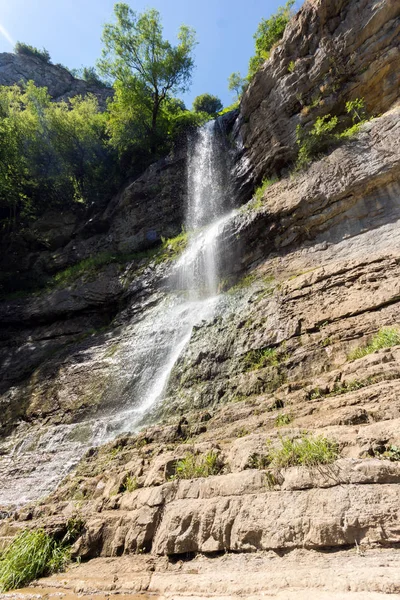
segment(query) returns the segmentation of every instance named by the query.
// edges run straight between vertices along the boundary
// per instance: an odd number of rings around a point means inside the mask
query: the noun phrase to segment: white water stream
[[[19,498],[15,489],[0,489],[0,504],[23,503],[49,492],[68,472],[89,446],[99,445],[122,433],[137,430],[145,414],[162,400],[172,369],[190,339],[193,327],[202,321],[212,318],[218,302],[219,268],[219,234],[234,213],[226,213],[225,206],[230,204],[226,197],[223,182],[226,175],[226,162],[219,144],[215,121],[201,128],[188,150],[186,230],[190,232],[188,246],[174,266],[169,277],[171,292],[161,303],[147,312],[144,318],[127,329],[123,347],[119,353],[114,382],[108,393],[112,409],[77,424],[43,427],[31,434],[29,429],[0,468],[0,481],[16,468],[22,471],[17,485]],[[39,458],[36,471],[25,467],[30,452]]]

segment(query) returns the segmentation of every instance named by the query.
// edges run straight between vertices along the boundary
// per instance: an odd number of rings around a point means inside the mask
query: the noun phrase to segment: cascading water
[[[28,501],[51,490],[79,459],[88,447],[101,444],[121,433],[135,431],[143,420],[144,415],[161,401],[172,369],[190,338],[193,327],[200,322],[213,317],[218,301],[218,290],[220,271],[219,258],[221,251],[219,247],[219,235],[225,224],[234,213],[226,211],[231,202],[226,190],[226,154],[220,145],[216,123],[212,121],[202,128],[188,147],[187,185],[188,189],[186,227],[189,232],[188,246],[174,266],[168,278],[169,293],[163,301],[148,311],[142,320],[126,328],[124,345],[119,354],[113,383],[108,391],[110,409],[101,415],[77,424],[53,426],[47,429],[43,428],[33,436],[28,433],[23,442],[14,451],[5,467],[4,478],[17,463],[25,464],[27,452],[33,448],[43,459],[40,468],[40,487],[32,475],[22,476],[20,486],[20,501]],[[0,493],[0,503],[7,504],[15,495],[14,491]]]

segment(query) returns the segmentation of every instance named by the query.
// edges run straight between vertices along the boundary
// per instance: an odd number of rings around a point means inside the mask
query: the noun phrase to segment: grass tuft
[[[372,339],[370,343],[366,346],[358,348],[349,353],[348,358],[349,361],[353,361],[359,358],[361,358],[378,350],[398,345],[400,345],[400,330],[396,327],[385,327],[378,331],[378,332]]]
[[[130,493],[134,491],[139,488],[139,484],[138,480],[136,476],[133,476],[127,475],[124,479],[120,487],[120,488],[119,492],[123,493],[126,492]]]
[[[218,454],[213,451],[209,451],[206,455],[201,456],[197,456],[192,453],[188,453],[185,457],[177,462],[175,466],[175,474],[172,479],[190,479],[202,477],[206,477],[219,474],[223,468],[223,464]]]
[[[306,433],[299,439],[280,438],[280,445],[275,448],[270,447],[272,442],[268,441],[269,449],[267,456],[267,463],[271,466],[277,468],[285,468],[298,465],[305,466],[313,466],[332,463],[339,457],[338,445],[334,442],[322,436],[312,436]]]
[[[63,570],[66,566],[70,559],[70,548],[57,543],[42,529],[29,531],[29,530],[24,531],[16,537],[0,556],[0,588],[3,592],[23,586],[43,575],[49,574]]]

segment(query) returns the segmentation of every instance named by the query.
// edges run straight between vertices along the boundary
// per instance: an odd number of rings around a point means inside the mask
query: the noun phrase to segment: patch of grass
[[[219,474],[223,468],[223,464],[218,454],[213,451],[211,451],[206,454],[198,456],[193,453],[189,453],[182,459],[177,462],[175,466],[175,473],[172,478],[175,479],[190,479],[210,476]]]
[[[278,447],[272,447],[270,439],[268,442],[269,449],[266,458],[269,465],[276,468],[285,468],[298,465],[305,466],[313,466],[332,463],[338,458],[339,454],[338,445],[334,442],[322,436],[312,436],[306,433],[299,439],[280,438],[280,443]]]
[[[29,531],[29,530],[24,531],[16,537],[0,556],[0,588],[3,592],[26,585],[41,576],[64,570],[70,559],[70,548],[58,543],[47,534],[43,529]]]
[[[252,285],[257,278],[256,274],[251,273],[241,278],[234,286],[230,287],[227,291],[227,293],[232,294],[233,294],[240,290],[245,289]]]
[[[272,284],[275,280],[274,276],[270,275],[261,277],[255,273],[251,273],[244,276],[234,285],[230,287],[228,282],[225,283],[222,289],[229,294],[234,294],[242,290],[249,288],[253,283],[258,282],[261,286],[261,284],[265,284],[266,288],[258,293],[263,296],[267,294],[270,295],[272,292]]]
[[[53,285],[60,286],[75,280],[84,275],[90,275],[94,274],[102,267],[106,265],[117,261],[117,255],[106,252],[104,252],[87,258],[76,264],[61,271],[54,276],[52,281]]]
[[[258,370],[265,367],[270,366],[279,366],[279,361],[277,348],[268,348],[253,350],[250,351],[243,357],[242,362],[245,371],[251,371]]]
[[[294,419],[293,415],[289,413],[285,413],[287,414],[281,414],[276,417],[275,422],[275,426],[278,427],[286,426],[292,423]]]
[[[246,467],[250,469],[261,469],[261,470],[266,468],[271,464],[267,455],[256,453],[252,453],[254,454],[251,454],[247,462],[247,463]]]
[[[295,60],[294,62],[293,60],[289,62],[288,67],[288,71],[289,73],[293,73],[295,69]]]
[[[400,330],[396,327],[384,327],[378,331],[378,333],[374,336],[369,344],[363,347],[357,348],[348,354],[347,360],[352,361],[361,358],[378,350],[398,345],[400,345]]]

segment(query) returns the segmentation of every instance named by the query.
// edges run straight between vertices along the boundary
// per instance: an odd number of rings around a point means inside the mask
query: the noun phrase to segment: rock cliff
[[[82,523],[72,551],[85,562],[43,581],[27,597],[56,593],[67,598],[80,592],[166,598],[303,598],[376,600],[400,595],[399,565],[400,473],[400,302],[400,108],[398,95],[400,6],[389,0],[316,0],[305,4],[245,94],[237,121],[227,119],[227,138],[237,141],[233,175],[236,179],[238,212],[223,227],[220,261],[223,294],[214,317],[197,325],[171,373],[162,404],[156,405],[137,435],[124,434],[103,446],[92,447],[94,422],[113,420],[116,404],[129,407],[129,389],[136,384],[137,369],[132,361],[132,347],[150,351],[142,328],[147,319],[158,319],[168,295],[168,276],[177,255],[172,243],[151,251],[158,239],[177,235],[183,221],[185,156],[171,157],[153,166],[112,200],[103,213],[84,225],[70,222],[66,242],[43,223],[50,248],[29,251],[24,271],[55,274],[103,251],[126,257],[99,262],[91,272],[73,271],[72,279],[60,279],[60,287],[1,302],[3,379],[1,391],[0,502],[4,511],[0,534],[4,544],[25,527],[43,527],[60,539],[71,518]],[[265,189],[262,198],[251,198],[251,189],[261,178],[286,172],[295,158],[295,127],[330,112],[345,121],[345,100],[363,96],[371,118],[355,135],[316,160],[307,170],[288,175]],[[335,454],[328,464],[274,465],[270,457],[286,443],[307,439],[328,441]],[[181,461],[198,466],[187,479],[176,475]],[[155,361],[164,340],[152,340]]]
[[[89,93],[94,95],[98,98],[100,106],[105,106],[107,99],[113,94],[112,89],[97,86],[76,78],[65,68],[61,65],[55,65],[46,62],[37,57],[22,54],[4,53],[0,53],[0,85],[8,86],[16,84],[25,83],[31,80],[39,87],[46,87],[50,96],[56,101],[64,101],[72,97],[79,95],[85,96]]]

